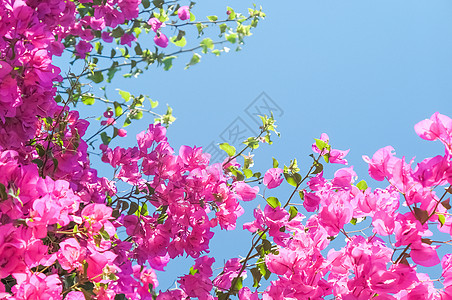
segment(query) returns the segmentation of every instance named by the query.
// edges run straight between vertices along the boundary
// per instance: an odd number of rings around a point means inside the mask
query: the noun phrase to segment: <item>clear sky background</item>
[[[351,149],[347,158],[360,178],[367,180],[370,187],[386,187],[369,178],[362,155],[372,156],[375,151],[390,144],[396,149],[397,156],[416,157],[416,163],[425,158],[445,153],[440,143],[425,142],[415,134],[413,127],[417,122],[427,118],[437,111],[452,117],[452,2],[448,0],[422,1],[394,0],[368,1],[357,0],[329,1],[275,1],[263,0],[255,3],[262,6],[267,16],[246,40],[243,50],[216,57],[209,55],[203,56],[201,63],[187,70],[183,70],[189,56],[181,56],[169,72],[153,67],[136,79],[114,81],[112,86],[138,94],[146,94],[159,101],[161,113],[166,103],[172,107],[177,120],[169,129],[168,134],[171,144],[177,151],[181,145],[207,146],[212,143],[222,142],[222,136],[233,129],[238,119],[249,130],[257,130],[258,126],[246,112],[249,106],[253,109],[262,106],[262,91],[268,95],[267,102],[280,109],[274,112],[281,138],[274,137],[274,145],[257,148],[255,171],[271,168],[272,157],[288,165],[290,159],[297,158],[303,173],[312,161],[308,156],[312,142],[323,132],[327,132],[334,149]],[[212,254],[218,253],[217,262],[234,257],[246,255],[250,245],[250,233],[238,232],[221,232],[212,241]],[[224,19],[227,5],[242,13],[253,4],[250,0],[220,1],[198,1],[193,11],[199,20],[212,13]],[[168,274],[159,274],[162,290],[171,287],[175,277],[188,273],[191,261],[169,265]],[[144,121],[135,126],[136,132],[130,130],[128,138],[121,140],[133,144],[135,134],[145,128],[152,118],[146,115]],[[285,183],[282,188],[267,194],[284,199],[291,189]],[[261,197],[245,207],[250,212],[258,205],[265,206]],[[330,178],[338,166],[329,165],[325,176]],[[239,224],[252,220],[248,213],[240,219]]]

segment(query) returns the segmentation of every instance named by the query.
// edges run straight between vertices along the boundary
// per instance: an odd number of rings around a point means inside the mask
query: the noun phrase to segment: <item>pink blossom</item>
[[[369,175],[376,180],[383,181],[386,177],[390,178],[392,171],[397,160],[394,156],[395,155],[393,146],[388,146],[381,149],[376,152],[371,159],[367,156],[363,156],[364,161],[369,164]]]
[[[65,300],[85,300],[85,296],[84,296],[83,292],[75,291],[70,291],[65,298]]]
[[[57,255],[58,261],[64,270],[70,271],[74,269],[74,268],[78,269],[83,267],[82,263],[84,259],[85,255],[85,249],[80,247],[80,245],[77,240],[73,238],[70,238],[60,243],[60,249]]]
[[[256,194],[257,195],[259,191],[259,187],[258,186],[252,187],[245,183],[241,181],[237,181],[239,182],[234,183],[234,190],[241,201],[250,201],[256,198]]]
[[[75,47],[76,53],[80,58],[84,59],[86,56],[86,54],[90,52],[93,48],[93,46],[89,43],[83,40],[82,40],[78,42],[78,43]]]
[[[283,170],[279,168],[271,168],[265,173],[264,177],[263,182],[267,187],[267,188],[272,189],[277,187],[281,184],[283,180],[282,176]]]
[[[118,136],[122,137],[126,137],[127,135],[127,131],[124,129],[118,129]]]
[[[158,29],[165,26],[165,24],[160,21],[156,18],[152,18],[147,21],[148,25],[150,25],[152,30],[157,33]]]
[[[190,11],[188,6],[181,6],[178,10],[178,16],[180,19],[181,20],[186,20],[190,19]]]
[[[154,38],[154,40],[155,44],[163,48],[166,48],[168,45],[169,41],[166,35],[162,33],[157,33]]]
[[[121,35],[120,44],[123,45],[129,45],[127,46],[131,47],[131,43],[134,41],[136,41],[136,37],[133,34],[129,33],[125,33],[122,37]]]

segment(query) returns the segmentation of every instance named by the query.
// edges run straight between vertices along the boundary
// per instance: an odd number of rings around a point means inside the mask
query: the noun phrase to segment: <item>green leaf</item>
[[[314,162],[315,170],[310,173],[315,174],[317,174],[323,171],[323,165],[320,163]]]
[[[290,221],[297,216],[298,212],[298,209],[294,206],[290,206],[289,211],[289,216],[290,214],[289,221]]]
[[[122,115],[123,114],[123,110],[121,104],[116,101],[114,103],[115,111],[115,115],[118,117]]]
[[[442,214],[438,214],[438,221],[440,222],[441,226],[442,227],[445,223],[446,219],[444,215]]]
[[[164,70],[167,71],[171,69],[172,68],[173,60],[178,57],[174,56],[168,56],[164,58],[163,57],[162,62],[164,66]]]
[[[259,141],[258,139],[254,137],[251,137],[249,138],[244,142],[243,143],[252,149],[257,149],[259,146]]]
[[[451,206],[449,202],[450,202],[450,199],[447,199],[441,202],[442,206],[448,210],[449,209],[451,209]]]
[[[237,34],[233,33],[229,34],[226,34],[226,38],[229,42],[233,44],[236,43],[237,38]]]
[[[148,208],[146,203],[145,202],[142,206],[140,211],[141,215],[144,215],[145,216],[149,214],[148,212]]]
[[[120,70],[120,68],[116,67],[120,64],[116,61],[114,61],[109,69],[108,68],[107,75],[107,83],[111,83],[112,80],[116,72]]]
[[[284,176],[287,182],[291,185],[295,187],[301,182],[301,175],[297,173],[294,174],[284,173]]]
[[[108,136],[106,132],[102,132],[100,135],[101,137],[101,141],[102,139],[103,144],[108,145],[110,143],[111,139],[112,138]]]
[[[257,288],[258,287],[261,285],[259,283],[262,277],[262,275],[260,271],[259,271],[257,267],[250,269],[250,271],[253,277],[253,287]]]
[[[117,27],[111,32],[111,36],[115,38],[119,38],[123,36],[125,32],[119,25],[118,27]]]
[[[277,168],[279,166],[279,162],[273,157],[273,168]]]
[[[187,42],[185,38],[186,37],[183,37],[178,40],[177,41],[177,36],[174,36],[170,38],[170,41],[174,44],[179,47],[183,47],[185,46]]]
[[[149,8],[150,4],[150,1],[148,0],[142,0],[141,2],[143,6],[145,9]]]
[[[247,179],[253,176],[253,172],[249,169],[244,169],[243,172],[245,176]]]
[[[219,145],[220,149],[224,150],[228,155],[230,157],[234,156],[236,154],[236,150],[234,146],[232,146],[227,143],[222,143]]]
[[[280,207],[281,205],[280,200],[279,202],[278,198],[274,197],[268,197],[266,200],[269,205],[273,208]]]
[[[198,29],[198,34],[199,36],[203,34],[203,29],[209,26],[207,25],[205,25],[201,23],[196,23],[197,31]]]
[[[97,71],[92,74],[88,76],[88,79],[92,80],[95,83],[99,83],[103,81],[104,79],[102,72],[98,71]]]
[[[365,180],[361,180],[357,185],[356,183],[356,187],[357,187],[362,191],[363,191],[367,190],[368,186]]]
[[[159,102],[157,101],[153,101],[152,99],[148,98],[149,102],[150,100],[151,108],[153,109],[157,107]]]
[[[185,69],[188,69],[189,67],[194,65],[200,62],[201,56],[199,54],[195,53],[194,53],[190,61],[186,66]]]
[[[123,127],[126,127],[130,125],[131,123],[131,122],[130,118],[127,117],[124,122]]]
[[[327,145],[328,144],[324,141],[320,139],[315,139],[315,142],[317,147],[321,152]]]
[[[0,198],[3,200],[7,200],[8,196],[7,191],[6,193],[6,188],[1,182],[0,185]]]
[[[153,3],[155,7],[159,8],[163,8],[164,0],[154,0]]]
[[[137,203],[133,202],[131,202],[130,205],[130,207],[127,213],[128,215],[132,215],[133,214],[137,211],[139,207]]]
[[[236,18],[236,14],[232,8],[228,6],[227,9],[227,10],[229,13],[229,20],[234,20]]]
[[[202,53],[207,53],[208,49],[212,49],[214,48],[214,44],[212,39],[208,38],[204,38],[201,42],[200,45],[202,48]]]
[[[142,55],[143,53],[142,49],[139,43],[136,43],[136,45],[134,49],[137,56],[138,55]]]
[[[130,115],[130,118],[133,119],[139,120],[142,119],[143,115],[143,112],[140,110],[134,110],[133,114]]]
[[[414,207],[413,210],[414,210],[414,214],[417,220],[419,220],[423,225],[426,221],[427,222],[429,214],[428,213],[426,210],[423,210],[417,207]]]
[[[35,163],[40,169],[43,165],[43,160],[39,159],[34,159],[30,162]]]
[[[214,22],[218,20],[218,17],[215,15],[211,15],[213,16],[206,16],[208,17],[206,18],[212,22]]]
[[[356,225],[357,223],[357,219],[356,218],[352,218],[350,222],[352,225]]]
[[[190,22],[194,22],[196,19],[194,14],[190,11]]]
[[[131,97],[131,94],[129,92],[123,91],[119,89],[117,89],[117,90],[120,95],[126,102],[130,101]]]
[[[223,23],[224,24],[220,24],[219,26],[220,30],[220,36],[224,33],[225,33],[228,27],[227,25]]]
[[[105,229],[102,228],[100,232],[100,234],[104,240],[110,240],[110,236],[109,235],[105,230]]]

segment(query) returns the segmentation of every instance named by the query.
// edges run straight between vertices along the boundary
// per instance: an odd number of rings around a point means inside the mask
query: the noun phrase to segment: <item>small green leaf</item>
[[[157,101],[153,101],[152,99],[148,98],[149,102],[150,100],[151,108],[153,109],[157,107],[159,102]]]
[[[111,139],[112,138],[108,136],[106,132],[102,132],[100,135],[101,137],[101,141],[102,139],[103,144],[108,145],[110,143]]]
[[[115,115],[118,117],[122,115],[123,114],[123,110],[121,104],[116,101],[114,103],[115,111]]]
[[[104,240],[110,240],[110,237],[108,233],[102,228],[102,230],[100,232],[101,235]]]
[[[206,16],[208,17],[206,18],[212,22],[214,22],[218,20],[218,17],[215,15],[211,15],[213,16]]]
[[[356,218],[352,218],[350,222],[352,225],[356,225],[357,223],[357,219]]]
[[[142,0],[141,2],[143,6],[145,9],[149,8],[150,4],[150,1],[148,0]]]
[[[133,202],[131,202],[130,205],[130,207],[127,213],[128,215],[132,215],[133,214],[137,211],[139,207],[137,203]]]
[[[269,205],[273,208],[280,207],[281,205],[280,200],[279,202],[278,198],[274,197],[268,197],[266,200]]]
[[[212,49],[211,50],[214,48],[214,44],[212,39],[208,38],[204,38],[201,42],[200,45],[202,48],[202,53],[207,53],[208,49]]]
[[[129,92],[123,91],[119,89],[117,89],[117,90],[120,95],[126,102],[130,101],[131,97],[131,94]]]
[[[236,18],[236,14],[232,8],[228,6],[227,9],[227,11],[229,15],[229,20],[234,20]]]
[[[251,137],[249,138],[244,142],[243,143],[252,149],[257,149],[259,146],[259,141],[258,139],[254,137]]]
[[[190,61],[186,66],[185,69],[188,69],[189,67],[194,65],[200,62],[201,57],[202,56],[196,53],[194,53]]]
[[[40,169],[43,165],[43,160],[39,159],[34,159],[30,162],[35,163]]]
[[[163,0],[153,0],[153,3],[155,7],[159,8],[163,8],[163,5],[165,1]]]
[[[315,141],[317,148],[321,151],[326,147],[327,143],[324,141],[320,139],[315,139]]]
[[[93,105],[95,102],[95,98],[90,95],[82,95],[82,102],[86,105]]]
[[[170,41],[175,45],[179,47],[183,47],[185,46],[187,42],[185,38],[186,37],[182,37],[178,40],[177,41],[177,36],[174,36],[170,38]]]
[[[298,212],[298,209],[294,206],[290,206],[289,211],[289,216],[290,214],[289,221],[290,221],[297,216]]]
[[[414,207],[413,210],[414,210],[414,214],[417,220],[419,220],[423,225],[426,221],[427,222],[429,216],[428,212],[417,207]]]
[[[262,275],[260,271],[259,271],[257,267],[250,269],[250,271],[253,277],[253,287],[257,288],[258,287],[261,285],[259,283],[262,277]]]
[[[0,185],[0,198],[3,200],[7,200],[8,196],[7,191],[6,193],[6,188],[1,182]]]
[[[164,70],[167,71],[171,69],[172,68],[173,60],[178,57],[174,56],[168,56],[164,58],[163,57],[162,62],[164,66]]]
[[[230,157],[234,156],[236,154],[236,150],[234,146],[232,146],[227,143],[222,143],[219,145],[220,149],[224,150],[228,155]]]
[[[195,16],[191,11],[190,13],[190,22],[194,22],[196,20]]]
[[[253,172],[249,169],[244,169],[243,172],[245,176],[247,179],[253,176]]]
[[[99,83],[103,81],[104,79],[102,72],[98,71],[97,71],[92,74],[88,76],[88,79],[92,80],[95,83]]]
[[[221,24],[219,25],[220,29],[220,36],[224,33],[225,33],[228,27],[227,25],[223,23],[224,24]]]
[[[229,34],[226,34],[226,38],[229,42],[233,44],[236,43],[237,38],[237,34],[233,33]]]
[[[367,190],[368,186],[365,180],[361,180],[357,185],[356,183],[356,187],[362,191],[363,191]]]
[[[442,227],[445,223],[446,219],[444,215],[442,214],[438,214],[438,221],[440,222],[441,226]]]
[[[279,162],[273,157],[273,168],[277,168],[279,166]]]

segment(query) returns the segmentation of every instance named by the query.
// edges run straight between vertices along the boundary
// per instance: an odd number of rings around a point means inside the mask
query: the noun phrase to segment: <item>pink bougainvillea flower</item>
[[[151,26],[151,28],[155,33],[161,27],[165,27],[165,23],[162,23],[159,19],[155,18],[150,18],[147,23]]]
[[[124,129],[118,129],[118,136],[122,137],[126,137],[127,135],[127,131]]]
[[[392,177],[391,175],[394,165],[397,161],[397,158],[393,156],[395,155],[394,149],[391,145],[378,150],[371,159],[367,156],[362,156],[364,161],[369,164],[369,175],[374,179],[378,181],[383,181],[387,177]]]
[[[166,48],[168,45],[169,41],[166,35],[162,33],[158,33],[154,38],[154,40],[155,44],[163,48]]]
[[[85,296],[84,296],[83,292],[77,291],[70,291],[65,298],[65,300],[85,300]]]
[[[256,198],[256,194],[257,195],[259,191],[259,187],[258,186],[252,187],[245,183],[241,181],[234,183],[234,189],[241,201],[250,201]]]
[[[190,11],[188,6],[181,6],[178,10],[178,16],[180,19],[181,20],[186,20],[190,19]]]
[[[76,53],[80,58],[84,59],[86,56],[86,54],[90,52],[93,48],[93,46],[89,43],[83,40],[81,40],[75,47]]]
[[[282,176],[283,172],[283,170],[279,168],[271,168],[265,173],[264,177],[263,182],[267,187],[268,189],[272,189],[277,187],[281,184],[283,180]]]
[[[63,269],[70,271],[76,268],[76,269],[82,267],[82,262],[85,257],[85,249],[80,247],[80,245],[75,238],[70,238],[60,243],[60,248],[57,254],[58,261]]]

